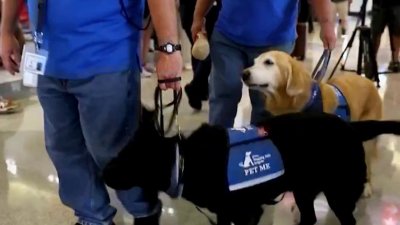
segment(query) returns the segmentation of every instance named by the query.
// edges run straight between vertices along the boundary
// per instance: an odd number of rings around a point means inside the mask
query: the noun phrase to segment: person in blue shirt
[[[232,128],[237,111],[237,107],[242,95],[242,86],[241,75],[244,68],[250,66],[258,55],[269,50],[280,50],[291,54],[296,38],[296,28],[298,13],[298,0],[270,0],[254,1],[232,0],[221,0],[222,7],[211,38],[211,52],[212,70],[209,83],[209,120],[211,124]],[[321,26],[321,37],[325,48],[333,49],[336,41],[331,4],[330,0],[310,0]],[[198,33],[204,31],[204,17],[214,0],[198,0],[196,6],[192,28],[192,38],[195,40]],[[256,91],[249,91],[252,105],[252,116],[251,123],[255,123],[261,118],[270,114],[264,110],[264,97]]]
[[[43,39],[40,49],[48,52],[48,58],[44,76],[39,76],[37,89],[38,97],[44,112],[44,123],[46,148],[59,176],[59,192],[62,202],[73,210],[78,219],[77,224],[86,225],[111,225],[117,209],[110,205],[110,199],[105,185],[101,178],[101,171],[111,159],[116,156],[132,137],[138,125],[140,113],[140,76],[139,47],[144,5],[144,0],[103,1],[93,0],[44,0],[42,25]],[[175,0],[148,0],[152,21],[158,36],[159,53],[156,65],[159,80],[176,78],[182,74],[182,57],[179,51],[176,10]],[[158,225],[161,207],[157,192],[135,187],[129,190],[116,192],[117,196],[128,212],[135,217],[135,225]],[[4,0],[1,29],[1,55],[5,68],[12,74],[18,72],[21,58],[19,45],[15,38],[17,0]],[[180,88],[179,81],[161,84],[161,89]],[[37,6],[38,0],[27,0],[31,10]],[[32,20],[39,15],[30,15]],[[143,159],[148,160],[151,167],[151,159]],[[141,151],[150,149],[137,149]]]

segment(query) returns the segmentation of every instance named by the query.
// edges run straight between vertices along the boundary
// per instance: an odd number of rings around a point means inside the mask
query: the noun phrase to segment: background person
[[[348,18],[349,6],[352,2],[352,0],[332,0],[333,7],[334,11],[334,20],[336,21],[338,17],[339,21],[339,28],[340,32],[338,32],[338,35],[345,35],[347,34],[348,24]]]
[[[191,82],[185,86],[185,91],[189,101],[189,105],[193,108],[197,110],[201,110],[202,106],[202,101],[208,99],[208,81],[211,70],[211,57],[209,56],[203,61],[197,59],[192,56],[191,60],[192,64],[193,72],[193,78]],[[196,4],[196,0],[180,0],[180,13],[182,25],[183,29],[187,35],[192,46],[193,46],[194,42],[191,31],[191,27],[193,23],[193,16],[195,9]],[[207,13],[205,17],[205,30],[207,34],[208,39],[211,37],[218,14],[221,7],[221,1],[214,1],[214,3],[211,7]]]
[[[377,55],[380,46],[380,42],[382,34],[388,25],[391,44],[391,50],[392,54],[391,61],[389,65],[389,70],[395,72],[399,72],[400,70],[399,54],[400,48],[400,0],[373,0],[372,19],[371,23],[372,37],[375,49],[375,55]]]
[[[212,70],[210,79],[209,122],[214,125],[229,127],[233,126],[238,104],[242,96],[242,86],[241,75],[244,68],[252,65],[255,58],[265,51],[274,50],[280,50],[291,54],[296,38],[296,27],[298,15],[298,0],[260,1],[223,0],[221,9],[211,39],[211,52]],[[331,4],[330,0],[312,0],[311,3],[321,26],[321,38],[325,48],[334,49],[336,41]],[[203,30],[203,23],[207,10],[213,5],[213,0],[197,0],[192,29],[192,37],[195,41],[197,33]],[[252,105],[252,117],[251,121],[253,124],[269,114],[264,108],[265,98],[258,92],[250,90],[250,97]]]

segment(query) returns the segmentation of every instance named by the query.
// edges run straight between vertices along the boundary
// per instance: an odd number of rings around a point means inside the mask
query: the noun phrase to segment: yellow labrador
[[[367,120],[381,120],[383,108],[381,99],[374,83],[366,78],[353,74],[348,74],[341,76],[336,76],[324,83],[317,83],[312,79],[310,74],[301,63],[294,59],[289,55],[283,52],[275,51],[271,51],[263,54],[256,58],[253,66],[244,70],[243,75],[243,81],[249,88],[258,90],[267,96],[265,104],[265,108],[270,112],[275,115],[283,114],[293,112],[320,110],[329,113],[336,113],[342,105],[342,101],[345,101],[345,106],[347,110],[348,119],[352,121]],[[368,197],[372,194],[371,177],[371,162],[373,157],[377,155],[376,150],[377,139],[366,143],[366,162],[368,169],[368,183],[365,184],[364,196]]]

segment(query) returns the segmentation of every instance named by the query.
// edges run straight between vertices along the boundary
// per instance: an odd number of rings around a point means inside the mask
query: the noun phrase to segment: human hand
[[[0,53],[3,65],[5,69],[13,75],[15,75],[15,73],[19,72],[20,63],[21,59],[21,47],[19,43],[14,34],[11,34],[3,33],[0,38],[1,42],[1,51]]]
[[[204,34],[206,37],[205,26],[205,18],[194,18],[193,23],[191,29],[192,39],[194,43],[197,39],[200,32]]]
[[[326,49],[333,50],[335,47],[337,38],[335,32],[335,26],[333,22],[331,21],[327,21],[322,23],[321,22],[321,27],[320,36],[322,43],[323,41],[324,49]]]
[[[182,56],[180,52],[175,52],[171,54],[160,52],[156,63],[156,68],[157,72],[158,80],[163,80],[176,78],[181,76],[182,72],[183,64]],[[175,82],[159,83],[161,89],[163,90],[170,89],[179,90],[180,88],[180,81]]]

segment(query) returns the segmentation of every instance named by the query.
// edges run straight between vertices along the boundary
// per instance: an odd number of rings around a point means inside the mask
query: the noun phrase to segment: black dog
[[[301,212],[301,225],[311,225],[316,223],[316,218],[313,203],[319,193],[324,193],[330,206],[340,221],[342,225],[355,225],[356,221],[352,213],[363,191],[363,186],[366,180],[366,168],[362,142],[383,134],[393,134],[400,135],[400,122],[390,121],[374,121],[352,122],[348,123],[333,115],[322,113],[294,113],[274,117],[266,120],[257,126],[266,131],[268,137],[279,151],[285,172],[280,176],[263,183],[234,191],[230,191],[227,172],[230,150],[229,138],[227,129],[204,124],[188,137],[180,141],[180,152],[184,159],[183,185],[184,185],[182,197],[200,207],[204,207],[217,214],[219,224],[224,225],[232,222],[236,225],[242,225],[257,224],[262,212],[261,205],[268,204],[279,195],[288,191],[293,191],[297,205]],[[171,169],[174,163],[177,137],[169,138],[164,138],[160,136],[154,127],[152,112],[145,110],[142,122],[136,136],[127,147],[122,150],[118,157],[110,162],[103,175],[106,183],[111,187],[117,189],[127,189],[135,186],[166,191],[170,185]]]

